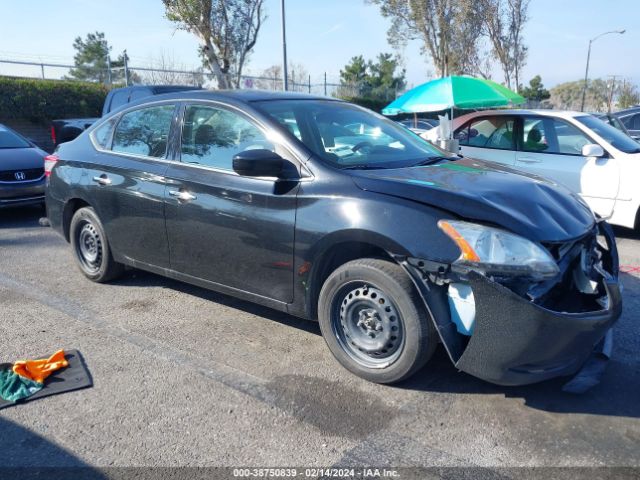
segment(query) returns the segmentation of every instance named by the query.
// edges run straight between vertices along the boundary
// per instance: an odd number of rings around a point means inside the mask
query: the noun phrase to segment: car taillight
[[[51,154],[53,155],[47,155],[44,159],[44,170],[45,176],[49,177],[53,168],[59,159],[60,158],[56,155]]]
[[[51,139],[54,145],[56,145],[56,134],[54,126],[51,126],[50,130],[51,134]]]

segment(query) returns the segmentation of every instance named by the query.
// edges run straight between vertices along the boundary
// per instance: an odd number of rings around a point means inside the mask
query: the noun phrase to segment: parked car
[[[399,121],[400,124],[417,134],[420,135],[430,130],[439,125],[439,121],[432,119],[425,119],[421,118],[417,120],[411,119],[407,119]]]
[[[109,91],[103,106],[102,117],[113,111],[127,104],[149,96],[181,91],[195,90],[199,88],[192,86],[156,85],[141,85],[114,89]],[[77,137],[80,133],[88,128],[100,118],[73,118],[71,119],[53,120],[51,124],[51,137],[54,147],[62,143],[70,141]]]
[[[616,112],[612,114],[619,119],[625,127],[631,136],[636,139],[640,139],[640,106],[636,106],[634,107]]]
[[[33,204],[42,204],[44,200],[44,188],[45,184],[44,171],[44,158],[47,154],[26,138],[0,123],[0,208]]]
[[[592,115],[624,133],[625,134],[637,141],[640,140],[640,136],[636,136],[632,135],[621,121],[614,114],[610,113],[594,112]]]
[[[526,384],[578,371],[597,345],[601,349],[621,311],[616,246],[610,226],[596,219],[585,202],[565,188],[496,164],[450,156],[394,122],[365,109],[342,101],[292,93],[251,91],[201,92],[158,96],[132,105],[102,119],[72,142],[62,144],[48,162],[47,208],[51,225],[69,241],[80,271],[92,281],[105,282],[121,274],[126,264],[321,322],[321,332],[331,352],[344,367],[370,381],[390,384],[411,376],[429,360],[441,341],[456,368],[497,384]]]
[[[622,132],[589,114],[578,112],[543,110],[496,110],[475,112],[453,120],[454,135],[459,141],[462,155],[487,160],[507,165],[521,171],[541,176],[563,185],[580,195],[595,212],[610,223],[630,228],[640,228],[640,191],[637,187],[637,180],[640,175],[640,145]],[[433,140],[428,131],[427,138]]]

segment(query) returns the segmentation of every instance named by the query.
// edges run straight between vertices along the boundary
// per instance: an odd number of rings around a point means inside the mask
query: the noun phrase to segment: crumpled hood
[[[563,187],[538,177],[526,174],[498,164],[467,158],[446,162],[433,165],[398,169],[358,170],[353,171],[353,180],[360,189],[408,199],[443,209],[468,220],[493,223],[532,240],[542,242],[564,241],[581,236],[593,227],[595,220],[593,213],[580,197]]]

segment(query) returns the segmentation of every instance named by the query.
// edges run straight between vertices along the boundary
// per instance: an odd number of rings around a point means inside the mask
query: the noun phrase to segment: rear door
[[[477,117],[471,120],[455,132],[455,138],[459,141],[462,154],[468,157],[491,161],[511,166],[515,163],[515,135],[514,131],[515,121],[514,117],[505,115],[494,115]]]
[[[168,167],[167,154],[170,131],[176,119],[177,108],[175,103],[164,103],[142,107],[126,112],[118,118],[111,140],[107,129],[109,122],[94,132],[92,138],[98,149],[98,159],[84,173],[86,182],[91,185],[96,208],[116,256],[143,263],[163,267],[169,267],[169,254],[164,221],[164,209],[165,173]]]
[[[573,191],[580,194],[595,212],[605,217],[612,213],[619,185],[619,167],[615,159],[608,156],[601,158],[591,158],[582,156],[582,149],[584,145],[596,143],[577,127],[564,119],[542,116],[523,116],[519,139],[519,149],[516,159],[516,167],[521,170],[536,174],[564,185]]]
[[[255,178],[240,176],[232,170],[232,157],[243,150],[262,148],[274,150],[286,159],[297,162],[287,149],[269,140],[267,131],[253,120],[238,110],[223,104],[185,104],[182,127],[182,139],[176,159],[167,170],[166,205],[166,226],[171,255],[171,268],[178,272],[253,294],[284,302],[292,302],[294,235],[298,182],[283,182],[270,178]]]

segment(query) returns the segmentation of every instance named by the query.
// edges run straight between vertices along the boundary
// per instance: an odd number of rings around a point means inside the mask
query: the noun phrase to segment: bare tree
[[[143,83],[150,84],[175,85],[188,85],[201,86],[204,82],[204,77],[202,71],[197,71],[189,72],[185,65],[177,62],[173,56],[170,56],[162,52],[158,58],[151,58],[149,64],[152,71],[141,71],[141,75]]]
[[[371,3],[378,5],[383,16],[391,18],[392,24],[388,34],[390,43],[396,47],[404,46],[408,40],[420,40],[422,44],[422,51],[430,56],[437,74],[442,77],[453,74],[470,74],[477,73],[477,67],[482,64],[478,51],[478,42],[482,33],[482,17],[478,2],[471,0],[367,0]]]
[[[507,87],[511,88],[514,82],[516,91],[520,85],[520,72],[526,61],[527,49],[523,41],[522,31],[528,18],[528,10],[529,0],[481,0],[480,4],[483,12],[485,33],[491,42],[493,54],[500,64]]]
[[[243,68],[257,40],[258,34],[265,17],[263,9],[263,0],[163,0],[167,18],[176,23],[178,27],[194,34],[200,41],[201,53],[217,82],[218,88],[239,88]]]
[[[282,71],[282,65],[273,65],[262,71],[260,75],[254,83],[256,88],[268,90],[277,90],[282,88],[282,82],[283,78]],[[289,62],[287,70],[288,72],[288,80],[291,91],[306,91],[308,83],[308,70],[301,64],[296,64]]]

